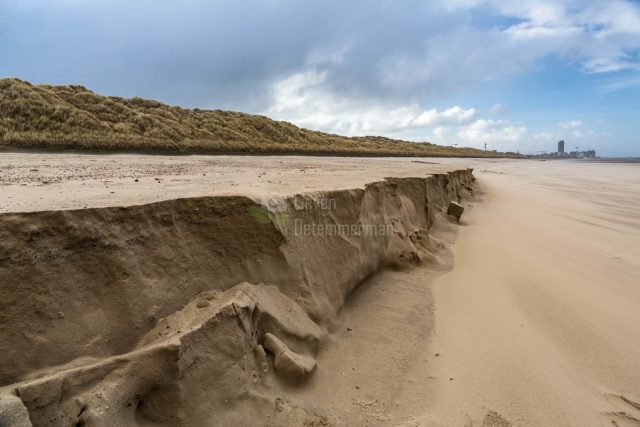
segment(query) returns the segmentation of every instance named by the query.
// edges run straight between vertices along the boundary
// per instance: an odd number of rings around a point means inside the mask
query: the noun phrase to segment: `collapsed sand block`
[[[295,351],[314,352],[324,334],[298,305],[273,286],[243,282],[224,292],[210,291],[202,293],[180,310],[158,321],[155,327],[128,353],[101,359],[85,358],[45,370],[39,375],[16,384],[0,395],[0,426],[90,425],[97,427],[116,425],[130,425],[130,420],[135,419],[151,424],[160,422],[170,425],[227,425],[217,417],[214,424],[205,424],[214,412],[219,417],[229,416],[224,412],[234,410],[226,401],[255,402],[257,394],[252,390],[269,383],[267,353],[258,340],[265,335],[265,347],[276,356],[274,366],[278,374],[292,380],[303,378],[314,370],[316,363],[313,358],[297,354],[273,334],[283,337]],[[217,378],[216,384],[209,383],[208,378]]]
[[[255,349],[255,355],[258,366],[259,366],[263,373],[267,373],[268,371],[268,367],[266,351],[262,345],[258,344]]]
[[[31,427],[32,425],[29,418],[29,413],[19,396],[11,394],[4,394],[0,396],[0,426],[23,427]]]
[[[459,221],[464,211],[464,207],[458,203],[453,201],[451,201],[448,206],[447,213],[449,215],[454,217]]]
[[[84,425],[98,427],[104,427],[116,425],[126,425],[130,418],[135,417],[149,421],[165,420],[173,422],[177,419],[173,408],[167,405],[164,412],[157,411],[158,419],[145,417],[141,412],[143,400],[151,402],[157,398],[153,395],[172,387],[178,379],[178,362],[181,349],[179,342],[166,342],[122,355],[106,358],[94,364],[67,369],[33,380],[26,381],[17,385],[15,391],[28,411],[29,426],[61,426]]]
[[[274,354],[274,367],[278,372],[291,379],[300,379],[312,373],[317,365],[316,361],[310,357],[298,354],[289,349],[282,341],[270,333],[266,333],[264,339],[264,347]]]

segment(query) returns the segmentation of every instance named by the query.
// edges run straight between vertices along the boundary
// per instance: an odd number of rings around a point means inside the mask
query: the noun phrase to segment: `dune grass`
[[[186,153],[275,153],[361,155],[493,157],[506,155],[505,153],[485,152],[478,149],[445,147],[427,143],[418,143],[379,137],[347,137],[303,129],[290,123],[273,120],[263,116],[218,110],[186,109],[151,100],[101,96],[81,86],[34,85],[21,79],[0,79],[0,146],[21,149],[76,149]]]

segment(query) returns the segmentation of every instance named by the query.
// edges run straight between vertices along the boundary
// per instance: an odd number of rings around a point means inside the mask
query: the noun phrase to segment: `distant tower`
[[[559,155],[560,155],[564,154],[565,150],[564,148],[565,144],[565,142],[564,140],[560,140],[558,143],[558,149],[557,151]]]
[[[485,141],[484,146],[484,151],[488,150],[487,149],[487,145]]]

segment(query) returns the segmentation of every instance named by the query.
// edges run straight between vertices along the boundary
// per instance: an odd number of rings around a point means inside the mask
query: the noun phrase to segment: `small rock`
[[[495,411],[491,410],[487,412],[487,413],[483,421],[482,427],[510,427],[513,425],[509,421]]]
[[[454,217],[459,221],[464,211],[464,207],[458,203],[453,201],[452,200],[449,204],[447,211],[447,214]]]

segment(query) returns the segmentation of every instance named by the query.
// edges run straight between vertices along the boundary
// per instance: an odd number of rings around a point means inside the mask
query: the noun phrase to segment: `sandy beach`
[[[488,0],[168,2],[0,1],[0,297],[0,427],[640,427],[640,0]]]
[[[0,158],[3,222],[26,224],[34,237],[37,222],[25,223],[27,212],[57,230],[56,220],[98,233],[92,243],[64,241],[67,252],[80,248],[88,254],[83,258],[67,257],[68,268],[42,254],[30,267],[4,261],[15,272],[52,268],[72,285],[51,294],[61,307],[48,312],[44,295],[32,304],[45,312],[38,320],[53,324],[28,333],[35,353],[68,339],[85,350],[45,356],[69,364],[54,366],[32,358],[19,365],[27,373],[17,378],[5,371],[4,393],[43,393],[33,378],[51,378],[79,384],[96,381],[78,372],[120,366],[99,387],[115,390],[138,409],[110,415],[135,425],[171,418],[203,422],[207,409],[219,411],[215,423],[248,421],[277,426],[286,420],[306,425],[507,426],[638,425],[640,418],[640,230],[640,164],[567,161],[443,159],[369,159],[359,158],[194,156],[190,157],[46,155],[9,154]],[[184,387],[217,388],[210,403],[196,393],[185,400],[149,390],[178,381],[170,376],[166,358],[156,355],[155,348],[170,352],[185,333],[195,334],[204,329],[202,309],[224,311],[225,297],[241,308],[246,301],[230,294],[238,280],[271,283],[278,287],[241,285],[240,289],[265,306],[269,323],[259,327],[285,338],[300,369],[308,362],[314,373],[303,381],[290,382],[268,353],[266,373],[241,393],[237,378],[210,382],[203,376],[180,380]],[[352,205],[367,184],[389,177],[408,179],[382,188],[393,199],[383,216],[402,223],[403,237],[382,253],[375,240],[347,238],[299,240],[282,226],[278,234],[239,234],[245,225],[217,226],[211,248],[189,230],[204,220],[180,221],[178,215],[218,206],[190,202],[172,207],[175,199],[246,195],[257,201],[300,192],[320,200],[328,194],[337,199],[342,213],[314,212],[316,222],[372,215],[375,203],[390,203],[376,198],[356,210]],[[442,213],[444,199],[425,223],[414,189],[430,176],[470,167],[477,181],[472,192],[459,193],[466,209],[460,224]],[[115,293],[77,290],[74,283],[92,275],[92,258],[104,264],[95,274],[113,274]],[[149,220],[150,229],[118,207],[164,201],[156,208],[160,229],[145,206],[131,212]],[[157,275],[144,269],[176,251],[187,253]],[[403,261],[410,246],[420,262],[387,268],[379,261],[392,255]],[[73,398],[108,414],[87,392],[68,391]],[[130,223],[122,236],[98,229],[106,222]],[[3,347],[15,327],[26,327],[5,313]],[[231,332],[212,331],[206,335],[218,345],[231,340]],[[133,390],[122,391],[117,384],[124,374],[135,376]],[[70,322],[76,317],[82,326],[71,334],[54,319]],[[238,264],[211,278],[206,263],[222,271],[232,258]],[[143,260],[133,246],[114,256],[121,245],[141,245],[147,260]],[[68,405],[62,412],[37,413],[41,420],[69,412]],[[29,250],[52,247],[58,240],[43,241]],[[251,252],[255,240],[266,254]],[[142,308],[150,311],[138,320],[132,319]],[[462,190],[465,181],[446,183]],[[9,276],[3,275],[3,286],[11,286]],[[299,273],[309,284],[297,285]],[[428,239],[417,245],[415,236]],[[157,342],[156,333],[168,336]]]

